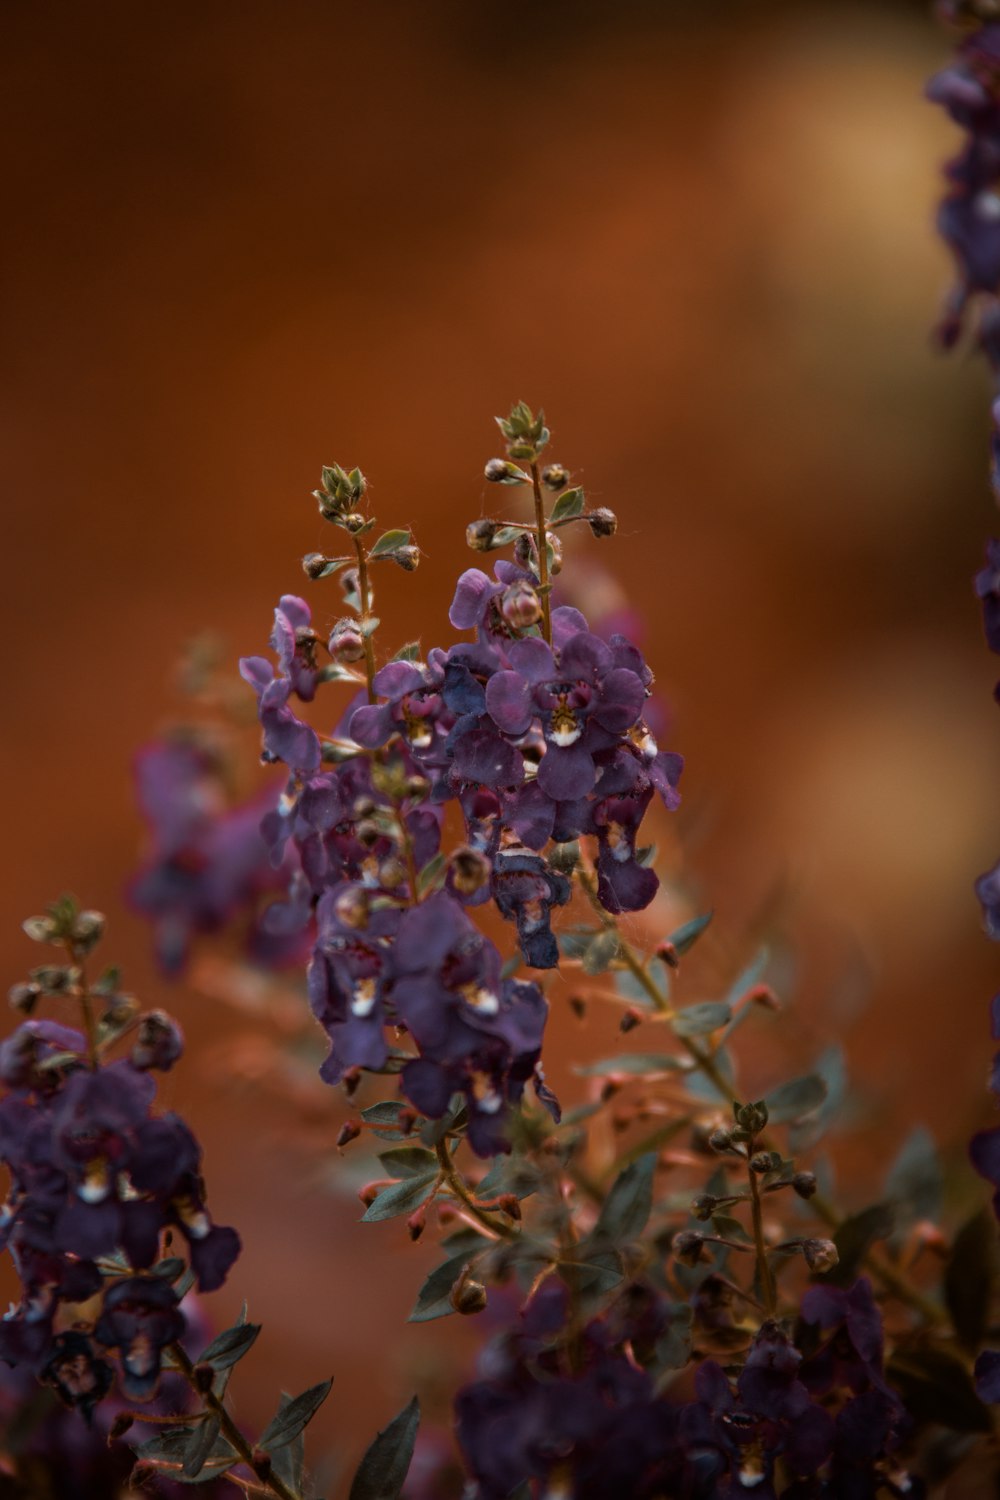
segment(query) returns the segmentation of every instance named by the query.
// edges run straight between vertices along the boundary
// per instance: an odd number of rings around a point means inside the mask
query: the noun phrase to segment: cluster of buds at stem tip
[[[497,424],[507,444],[507,455],[509,459],[534,463],[549,441],[550,433],[545,423],[544,412],[540,409],[536,416],[523,401],[518,401],[506,418],[496,417]]]
[[[754,1140],[767,1126],[769,1115],[766,1103],[762,1100],[751,1103],[743,1104],[734,1101],[733,1108],[736,1129],[729,1131],[730,1143],[742,1143]]]
[[[322,467],[320,488],[313,491],[323,518],[341,520],[356,509],[367,489],[366,480],[360,469],[355,467],[347,473],[338,463]]]

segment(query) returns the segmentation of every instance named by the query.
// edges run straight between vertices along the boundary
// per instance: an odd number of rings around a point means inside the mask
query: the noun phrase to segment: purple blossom
[[[186,1322],[172,1287],[160,1277],[132,1277],[117,1281],[105,1295],[102,1312],[94,1331],[96,1342],[119,1352],[123,1392],[129,1399],[142,1402],[155,1396],[159,1380],[163,1350],[183,1336]]]
[[[519,635],[517,630],[507,622],[502,609],[503,597],[507,590],[518,583],[534,581],[531,574],[511,562],[500,560],[494,566],[495,579],[491,579],[479,569],[468,569],[460,576],[449,612],[449,621],[456,630],[476,630],[478,641],[502,649]]]
[[[1000,539],[992,538],[987,543],[987,565],[975,576],[975,592],[982,602],[985,633],[989,647],[992,651],[1000,653]]]
[[[989,871],[980,876],[976,881],[975,890],[981,905],[983,926],[987,935],[994,941],[1000,941],[1000,862]]]
[[[258,701],[258,715],[263,732],[263,760],[283,762],[299,776],[308,776],[319,768],[321,757],[319,738],[311,726],[298,719],[288,702],[293,690],[292,678],[275,676],[274,669],[264,657],[249,657],[240,660],[240,674],[256,690]]]
[[[314,698],[320,671],[316,658],[317,637],[311,626],[311,610],[305,600],[293,595],[283,595],[275,612],[275,620],[269,644],[277,655],[282,675],[290,680],[293,692],[303,701],[310,701]]]
[[[411,754],[419,761],[430,758],[439,747],[439,722],[444,706],[441,694],[445,670],[445,653],[434,649],[427,664],[404,661],[390,662],[375,675],[374,686],[376,693],[388,701],[379,705],[365,704],[355,710],[350,719],[350,735],[359,744],[370,750],[384,746],[395,735],[400,735]]]

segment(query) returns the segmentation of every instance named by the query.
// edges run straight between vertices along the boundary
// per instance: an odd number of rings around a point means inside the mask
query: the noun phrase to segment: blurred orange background
[[[207,628],[224,636],[234,657],[263,650],[279,593],[305,592],[323,624],[339,610],[336,583],[307,584],[298,559],[329,544],[309,493],[326,461],[364,467],[379,520],[412,526],[426,554],[418,576],[385,579],[379,600],[385,654],[415,635],[441,640],[467,523],[496,502],[480,476],[497,443],[492,417],[519,398],[546,406],[558,458],[621,517],[620,536],[587,556],[613,566],[647,621],[647,652],[674,713],[669,743],[688,757],[680,826],[692,881],[737,957],[768,913],[794,952],[792,1028],[799,1064],[841,1039],[864,1099],[854,1114],[855,1160],[890,1157],[917,1115],[931,1125],[961,1180],[963,1140],[989,1116],[987,1004],[996,975],[970,887],[997,855],[995,663],[987,655],[971,584],[989,527],[986,375],[970,360],[937,358],[927,336],[951,272],[931,230],[938,166],[956,142],[920,92],[949,46],[918,4],[461,4],[355,6],[314,3],[70,7],[40,0],[6,10],[1,99],[5,164],[4,512],[3,959],[11,983],[36,959],[17,923],[65,888],[106,911],[130,988],[179,1014],[192,1047],[163,1090],[203,1136],[213,1209],[244,1232],[246,1254],[212,1311],[221,1323],[246,1295],[266,1332],[237,1385],[247,1420],[266,1421],[277,1388],[338,1377],[313,1441],[352,1458],[417,1381],[433,1384],[442,1346],[420,1327],[397,1332],[434,1252],[408,1247],[398,1226],[359,1227],[357,1201],[320,1192],[281,1101],[216,1078],[234,1019],[191,984],[166,987],[121,893],[141,840],[128,777],[131,752],[179,711],[171,679],[182,645]],[[575,1030],[562,1006],[554,1017],[554,1056],[614,1039],[601,1019]],[[788,1063],[778,1027],[750,1048],[763,1085]]]

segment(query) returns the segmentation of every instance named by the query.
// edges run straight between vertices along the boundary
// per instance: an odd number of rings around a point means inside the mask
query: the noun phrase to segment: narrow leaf
[[[678,928],[665,939],[666,944],[671,945],[677,955],[682,956],[691,948],[705,930],[712,920],[714,912],[709,912],[691,919]]]
[[[311,1387],[281,1406],[260,1438],[259,1446],[268,1451],[282,1447],[291,1442],[304,1430],[328,1395],[332,1385],[332,1380],[326,1380]]]
[[[217,1370],[225,1369],[237,1363],[248,1352],[261,1330],[261,1325],[244,1322],[233,1326],[218,1335],[207,1347],[201,1355],[197,1363],[210,1365]]]
[[[437,1179],[437,1169],[431,1169],[392,1185],[381,1192],[368,1207],[360,1222],[379,1222],[415,1210],[430,1194]]]
[[[674,1015],[671,1021],[672,1028],[678,1036],[687,1037],[705,1035],[725,1025],[731,1020],[732,1014],[730,1005],[726,1002],[704,1002],[686,1007]]]
[[[398,1500],[410,1467],[420,1421],[419,1401],[415,1397],[376,1437],[368,1448],[354,1477],[349,1494],[349,1500]]]
[[[469,1254],[464,1252],[450,1258],[428,1275],[420,1289],[417,1299],[408,1321],[414,1323],[429,1321],[451,1314],[455,1311],[450,1301],[450,1293],[469,1260]]]
[[[646,1076],[688,1070],[690,1066],[688,1059],[669,1054],[649,1053],[623,1053],[574,1068],[574,1072],[583,1077],[591,1077],[615,1074]]]
[[[602,1240],[618,1243],[634,1240],[643,1232],[651,1211],[653,1179],[657,1159],[655,1152],[650,1152],[629,1165],[619,1174],[602,1207],[590,1239],[596,1241]]]
[[[799,1120],[819,1109],[827,1098],[827,1085],[818,1074],[811,1074],[790,1081],[778,1087],[766,1096],[765,1100],[768,1110],[769,1121],[775,1125]]]
[[[221,1423],[219,1417],[213,1414],[205,1417],[193,1434],[182,1467],[182,1473],[185,1478],[193,1480],[201,1475],[210,1456],[220,1432]],[[214,1476],[210,1474],[205,1476],[207,1480]]]

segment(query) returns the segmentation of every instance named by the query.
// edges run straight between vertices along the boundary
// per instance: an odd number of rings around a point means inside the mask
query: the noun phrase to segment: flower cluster
[[[122,1389],[131,1400],[147,1400],[157,1388],[163,1350],[180,1339],[186,1325],[176,1285],[186,1266],[175,1257],[160,1268],[165,1248],[177,1235],[186,1247],[191,1280],[204,1292],[220,1287],[240,1250],[236,1230],[212,1224],[205,1205],[198,1144],[185,1122],[173,1113],[154,1114],[155,1071],[172,1068],[183,1047],[178,1028],[160,1011],[144,1015],[108,981],[89,987],[83,973],[84,960],[101,935],[102,919],[63,900],[26,926],[33,937],[65,948],[69,963],[39,967],[11,996],[22,1010],[32,1011],[43,996],[60,996],[81,1005],[88,1033],[52,1020],[28,1018],[0,1045],[0,1158],[11,1175],[10,1195],[0,1218],[0,1243],[9,1250],[22,1284],[21,1302],[0,1323],[0,1359],[44,1373],[67,1399],[88,1409],[107,1392],[112,1379],[104,1355],[118,1355]],[[85,1324],[60,1322],[63,1313],[85,1304],[96,1309]],[[105,1057],[112,1044],[130,1037],[130,1054],[112,1062]]]

